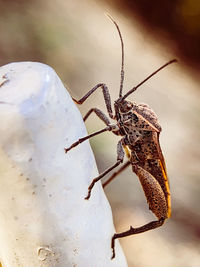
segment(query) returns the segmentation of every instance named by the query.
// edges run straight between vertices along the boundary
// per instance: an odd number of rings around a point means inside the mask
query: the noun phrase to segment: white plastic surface
[[[116,258],[111,261],[111,238],[114,232],[111,210],[100,183],[96,184],[89,201],[83,199],[87,193],[87,189],[92,179],[98,175],[95,160],[88,141],[83,143],[66,154],[64,152],[64,147],[68,147],[79,138],[87,134],[81,115],[54,70],[48,66],[40,63],[28,62],[21,62],[6,65],[0,68],[0,258],[3,266],[8,267],[20,266],[25,267],[47,266],[66,267],[101,267],[114,266],[125,267],[127,264],[118,241],[116,243]]]

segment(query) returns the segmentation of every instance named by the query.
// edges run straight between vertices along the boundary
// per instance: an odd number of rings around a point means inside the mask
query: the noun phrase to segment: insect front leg
[[[117,147],[117,162],[94,179],[93,180],[89,187],[88,188],[88,194],[85,198],[87,201],[90,197],[92,188],[94,187],[95,183],[99,181],[102,178],[108,173],[118,166],[118,165],[122,163],[124,158],[123,141],[123,139],[122,139],[118,142]]]
[[[95,87],[94,87],[86,94],[79,100],[77,100],[73,98],[73,99],[77,104],[81,104],[84,103],[87,98],[95,91],[99,88],[102,88],[104,98],[107,110],[110,117],[111,118],[113,119],[114,117],[111,104],[111,99],[109,91],[106,85],[102,83],[97,84]]]

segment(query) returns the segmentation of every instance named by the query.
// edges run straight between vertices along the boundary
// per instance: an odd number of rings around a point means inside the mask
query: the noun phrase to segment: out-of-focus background
[[[1,0],[0,33],[0,66],[15,61],[37,61],[45,63],[53,67],[66,85],[71,95],[78,99],[91,88],[99,82],[107,83],[113,101],[118,97],[120,74],[121,53],[119,37],[113,24],[104,16],[104,12],[110,13],[119,24],[125,44],[125,74],[124,93],[129,90],[157,68],[172,58],[177,58],[179,62],[164,69],[135,92],[129,99],[149,104],[157,114],[163,130],[161,136],[161,145],[166,160],[172,195],[172,216],[162,228],[142,234],[120,240],[130,267],[177,267],[200,266],[200,115],[200,90],[199,86],[200,80],[199,74],[200,58],[200,2],[196,0],[166,0],[162,1],[134,0],[113,1],[69,0],[40,1],[10,0],[5,1]],[[105,190],[113,211],[115,225],[118,232],[126,230],[131,226],[139,226],[154,219],[153,214],[148,210],[148,206],[138,179],[129,168],[111,183]],[[116,144],[119,139],[111,133],[105,133],[100,136],[92,138],[91,142],[100,173],[116,161]],[[83,115],[87,112],[90,107],[97,107],[105,111],[105,104],[100,90],[88,99],[80,108]],[[89,132],[93,132],[105,126],[93,114],[86,124]]]

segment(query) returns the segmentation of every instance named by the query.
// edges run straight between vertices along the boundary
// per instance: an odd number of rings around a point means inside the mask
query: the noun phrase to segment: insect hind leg
[[[112,238],[111,242],[112,254],[112,260],[115,256],[115,240],[119,238],[127,237],[128,236],[137,234],[142,233],[147,231],[152,230],[161,226],[162,226],[165,220],[165,218],[162,218],[156,221],[153,221],[140,227],[134,228],[131,226],[129,230],[119,233],[115,233]]]

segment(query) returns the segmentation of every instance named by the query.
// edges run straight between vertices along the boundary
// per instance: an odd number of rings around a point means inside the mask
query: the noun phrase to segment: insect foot
[[[94,179],[93,180],[89,187],[88,188],[88,194],[85,198],[87,201],[89,199],[91,195],[91,191],[96,182],[99,180],[98,177]]]

